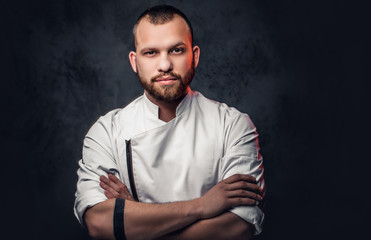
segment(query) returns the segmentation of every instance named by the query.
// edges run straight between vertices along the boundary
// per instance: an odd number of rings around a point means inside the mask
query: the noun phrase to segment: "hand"
[[[250,175],[242,174],[236,174],[226,179],[221,181],[212,188],[204,195],[200,198],[196,200],[201,207],[201,218],[211,218],[216,216],[231,208],[238,206],[249,205],[253,206],[257,204],[257,201],[262,201],[263,189],[256,185],[256,179]]]
[[[109,172],[108,177],[108,178],[104,176],[100,176],[100,186],[105,190],[104,193],[108,199],[115,198],[119,198],[127,200],[131,200],[134,201],[134,199],[127,188],[117,177],[110,173]]]

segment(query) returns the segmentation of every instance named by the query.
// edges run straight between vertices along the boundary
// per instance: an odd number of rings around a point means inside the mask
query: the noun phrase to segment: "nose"
[[[170,60],[168,54],[162,54],[160,57],[158,64],[158,71],[161,72],[167,72],[171,71],[173,67],[172,65],[171,58]]]

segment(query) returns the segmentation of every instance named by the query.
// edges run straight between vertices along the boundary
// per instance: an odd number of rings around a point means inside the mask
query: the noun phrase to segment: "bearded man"
[[[106,239],[248,239],[261,232],[264,215],[259,205],[263,199],[265,191],[262,158],[259,152],[258,135],[253,124],[248,116],[224,104],[209,100],[189,87],[199,62],[200,48],[193,43],[193,32],[191,23],[181,11],[168,5],[159,5],[146,10],[138,19],[133,29],[135,51],[129,52],[129,59],[132,67],[144,89],[144,94],[122,109],[113,110],[102,117],[91,127],[84,140],[83,155],[79,162],[78,179],[75,203],[75,213],[81,224],[87,227],[90,235],[95,238]]]

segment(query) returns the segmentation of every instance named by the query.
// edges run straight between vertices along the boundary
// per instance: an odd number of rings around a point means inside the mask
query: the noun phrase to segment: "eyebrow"
[[[146,47],[141,50],[140,51],[141,54],[145,53],[147,51],[152,51],[158,49],[156,48],[150,47]],[[173,49],[179,46],[184,45],[185,45],[185,43],[181,41],[182,42],[179,42],[170,47],[170,49]]]
[[[185,43],[183,42],[179,42],[172,47],[170,48],[175,48],[181,45],[185,45]]]

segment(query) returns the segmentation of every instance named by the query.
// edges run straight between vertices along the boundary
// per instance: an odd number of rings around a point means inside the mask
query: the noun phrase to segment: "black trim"
[[[138,201],[137,191],[136,190],[134,178],[133,173],[132,155],[131,152],[131,140],[125,140],[126,144],[126,151],[127,167],[129,180],[130,186],[132,192],[133,198],[136,200],[134,201]]]
[[[126,240],[124,224],[124,216],[125,200],[123,199],[117,198],[115,202],[114,215],[113,221],[114,229],[114,235],[116,240]]]

